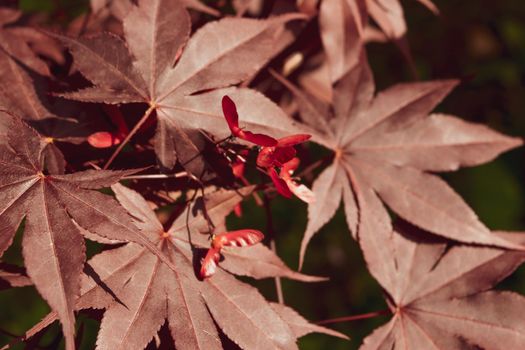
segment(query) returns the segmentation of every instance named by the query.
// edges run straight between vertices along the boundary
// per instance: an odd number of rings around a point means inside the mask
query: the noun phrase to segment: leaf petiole
[[[347,316],[330,319],[314,322],[319,325],[345,322],[359,320],[372,318],[383,315],[387,315],[391,313],[391,311],[387,309],[378,311],[362,314],[357,315]]]
[[[124,147],[136,133],[140,128],[146,121],[153,111],[154,111],[156,107],[157,106],[152,104],[146,111],[139,121],[130,132],[123,141],[119,144],[117,148],[106,163],[103,168],[104,170],[108,169],[108,168],[114,160]]]

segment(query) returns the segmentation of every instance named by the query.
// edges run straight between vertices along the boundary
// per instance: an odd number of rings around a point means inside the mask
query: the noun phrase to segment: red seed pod
[[[311,135],[307,134],[295,134],[278,139],[277,147],[289,147],[294,146],[298,144],[303,143],[307,141],[311,138]]]
[[[274,146],[277,144],[277,140],[269,136],[263,134],[259,134],[253,133],[249,131],[240,130],[238,137],[245,140],[260,146],[267,147]]]
[[[99,148],[108,148],[120,144],[125,137],[105,131],[101,131],[92,134],[88,136],[87,141],[92,147]]]
[[[242,217],[243,211],[241,203],[238,203],[234,208],[234,213],[238,218]]]
[[[233,136],[238,136],[240,130],[238,123],[238,115],[236,107],[234,102],[226,94],[222,99],[222,107],[223,113],[229,128]]]
[[[109,105],[104,105],[103,109],[104,109],[105,113],[108,115],[111,120],[111,121],[117,128],[119,134],[126,135],[130,132],[128,128],[123,115],[122,114],[120,110],[117,106]]]
[[[220,249],[212,248],[208,249],[206,256],[201,260],[201,264],[200,275],[202,279],[208,278],[212,276],[216,271],[220,257]]]
[[[304,202],[307,203],[311,203],[315,202],[316,198],[315,195],[306,185],[302,184],[298,184],[294,181],[291,179],[286,181],[288,187],[293,194]]]
[[[256,162],[259,167],[267,168],[274,167],[281,167],[296,156],[296,149],[292,146],[305,142],[311,138],[311,135],[303,134],[295,134],[297,135],[292,135],[282,138],[277,141],[277,146],[273,147],[264,147],[259,153]]]
[[[298,184],[292,177],[294,172],[300,164],[300,161],[298,157],[292,159],[283,165],[280,172],[280,177],[286,184],[289,190],[297,197],[303,201],[307,203],[311,203],[315,202],[315,195],[308,187],[303,184]]]
[[[93,147],[98,148],[108,148],[120,144],[125,138],[129,132],[123,116],[119,109],[115,106],[104,106],[104,110],[111,120],[112,124],[118,129],[112,132],[104,131],[97,132],[92,134],[87,138],[87,142]]]
[[[277,140],[267,135],[253,133],[249,131],[242,130],[239,126],[239,119],[238,114],[235,103],[226,94],[222,99],[222,107],[223,113],[227,123],[232,135],[239,138],[263,147],[274,146],[277,144]]]
[[[285,180],[284,180],[280,177],[279,176],[274,168],[269,168],[268,173],[275,187],[279,194],[280,194],[284,197],[290,199],[293,195],[293,194],[290,190]]]
[[[245,163],[241,162],[234,162],[236,163],[232,164],[232,171],[234,176],[239,179],[244,177],[245,167]]]
[[[290,160],[284,164],[283,165],[280,172],[280,176],[285,179],[291,177],[300,164],[300,162],[299,158],[295,157]]]
[[[222,233],[215,235],[212,241],[212,247],[220,250],[223,246],[230,246],[239,247],[250,246],[259,243],[264,238],[264,234],[258,230],[248,229],[244,229],[240,230]]]

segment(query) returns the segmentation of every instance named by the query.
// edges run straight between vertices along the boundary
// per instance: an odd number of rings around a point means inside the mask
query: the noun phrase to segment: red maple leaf
[[[334,162],[321,173],[314,183],[313,188],[317,201],[309,205],[308,212],[309,219],[301,249],[301,264],[308,243],[312,237],[334,214],[343,198],[348,226],[355,237],[363,235],[377,236],[376,232],[390,229],[390,216],[379,200],[383,201],[397,214],[406,220],[433,233],[462,242],[521,248],[490,233],[464,201],[442,180],[429,172],[454,170],[461,166],[472,166],[489,161],[500,153],[523,144],[520,139],[504,136],[484,126],[466,122],[451,116],[429,113],[449,92],[458,83],[454,80],[399,84],[374,96],[374,82],[368,65],[363,55],[361,62],[335,84],[332,107],[333,114],[324,103],[301,91],[284,79],[278,78],[296,95],[302,119],[315,129],[312,140],[334,151]]]
[[[125,143],[155,111],[157,118],[157,131],[154,138],[155,151],[162,164],[167,168],[172,168],[177,160],[196,176],[201,176],[205,168],[199,130],[203,130],[219,138],[226,136],[222,121],[222,112],[216,102],[226,94],[235,99],[243,115],[248,117],[244,120],[250,131],[280,136],[284,133],[296,129],[295,124],[276,105],[254,90],[228,87],[239,83],[262,67],[275,53],[274,45],[285,23],[299,17],[290,15],[263,20],[228,18],[206,24],[189,39],[191,24],[189,15],[178,1],[153,0],[139,2],[138,6],[133,5],[123,21],[125,42],[115,35],[103,34],[94,37],[75,39],[53,34],[69,48],[74,58],[76,67],[93,83],[93,87],[62,95],[67,98],[90,102],[102,102],[112,104],[136,102],[145,103],[150,106],[125,140],[121,143],[108,163],[116,156]],[[220,46],[216,43],[215,37],[221,37]]]
[[[446,349],[455,350],[475,348],[490,349],[519,349],[525,347],[525,317],[522,311],[525,306],[525,297],[512,292],[488,290],[512,272],[525,261],[525,253],[501,249],[453,244],[442,239],[433,238],[415,228],[405,225],[388,234],[379,233],[383,243],[382,247],[377,246],[375,240],[367,236],[362,237],[365,258],[370,271],[386,291],[389,308],[393,317],[387,324],[380,327],[364,340],[361,350],[402,348],[407,349]],[[495,233],[502,238],[522,245],[525,241],[523,233]]]
[[[89,170],[72,174],[47,174],[43,157],[46,144],[38,133],[19,119],[0,113],[1,119],[9,121],[9,131],[7,137],[7,144],[0,144],[0,194],[4,200],[0,205],[0,256],[9,247],[21,222],[25,217],[25,224],[23,240],[23,253],[26,270],[37,290],[56,312],[62,323],[68,349],[74,348],[74,307],[80,291],[80,277],[85,259],[85,246],[81,231],[78,226],[92,233],[106,238],[136,242],[149,248],[172,268],[173,264],[134,226],[129,215],[109,196],[93,190],[110,186],[124,176],[137,172],[137,170],[119,171]]]
[[[153,255],[139,246],[132,243],[98,254],[88,262],[90,272],[83,276],[81,293],[76,306],[78,310],[86,308],[105,308],[97,343],[98,348],[144,348],[167,319],[174,344],[178,349],[223,349],[218,334],[217,326],[231,339],[242,348],[253,349],[297,349],[295,342],[298,337],[310,332],[321,332],[345,338],[342,334],[309,323],[288,307],[269,304],[254,287],[239,281],[223,269],[231,270],[235,274],[246,275],[257,278],[280,276],[306,281],[319,281],[318,277],[308,276],[290,270],[274,253],[260,245],[240,248],[226,246],[246,235],[246,231],[217,235],[216,245],[222,248],[225,259],[210,278],[201,282],[195,274],[193,254],[195,249],[191,244],[201,247],[209,246],[208,235],[201,232],[208,229],[208,219],[219,224],[240,200],[251,192],[252,188],[245,188],[239,191],[218,191],[196,201],[188,210],[191,215],[181,215],[166,232],[146,201],[137,192],[116,184],[113,188],[119,201],[135,219],[136,224],[166,256],[170,258],[177,267],[175,271],[169,270]],[[41,329],[57,318],[53,312],[34,328]],[[203,205],[206,206],[207,219],[202,215]],[[261,235],[251,231],[255,238]],[[29,330],[28,337],[35,331]]]

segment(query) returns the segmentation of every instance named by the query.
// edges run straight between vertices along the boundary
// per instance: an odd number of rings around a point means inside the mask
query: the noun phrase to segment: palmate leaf
[[[320,332],[345,338],[342,334],[310,324],[292,310],[283,306],[275,306],[265,300],[256,289],[239,281],[221,268],[228,262],[233,272],[258,278],[280,276],[306,281],[315,281],[320,279],[294,272],[287,267],[270,250],[256,250],[257,246],[240,248],[224,247],[222,251],[224,259],[213,276],[203,281],[199,280],[195,275],[196,249],[191,244],[208,248],[210,244],[207,233],[209,220],[219,224],[241,199],[251,192],[253,188],[245,188],[238,191],[220,191],[207,195],[205,202],[207,219],[202,215],[203,201],[198,199],[189,209],[190,215],[182,214],[166,232],[145,200],[136,192],[120,185],[114,185],[113,189],[119,201],[135,219],[138,227],[178,266],[176,271],[169,270],[153,255],[136,244],[130,244],[104,252],[92,258],[88,263],[89,268],[83,276],[81,294],[76,305],[76,309],[93,308],[106,308],[97,341],[97,349],[142,349],[147,345],[166,320],[177,349],[222,349],[216,326],[243,349],[296,349],[295,339],[309,332]],[[250,256],[243,251],[253,249]],[[47,325],[53,317],[44,319]],[[262,272],[262,267],[269,267],[268,271]]]
[[[385,34],[391,39],[400,39],[405,35],[407,30],[403,11],[399,0],[366,0],[368,11],[374,20]],[[435,14],[440,12],[431,0],[416,0],[419,2]]]
[[[42,75],[50,76],[50,71],[45,61],[40,58],[39,55],[50,57],[58,61],[63,59],[59,45],[52,39],[35,28],[14,25],[22,15],[21,11],[16,10],[4,7],[0,7],[0,47],[3,51],[2,54],[6,53],[15,58],[33,71],[37,72]]]
[[[351,1],[345,0],[323,0],[320,7],[319,20],[320,32],[327,57],[325,57],[330,67],[330,81],[334,82],[338,80],[352,67],[358,62],[360,50],[363,41],[364,29],[367,22],[367,8],[364,0]]]
[[[334,215],[343,197],[348,225],[354,235],[376,235],[375,229],[388,229],[390,225],[388,214],[380,202],[373,205],[373,214],[367,217],[364,213],[379,197],[396,213],[408,221],[428,231],[461,242],[493,245],[522,249],[517,245],[503,240],[491,234],[467,205],[445,182],[427,171],[451,171],[463,166],[473,166],[489,161],[500,153],[523,144],[521,139],[504,136],[484,126],[466,122],[453,117],[428,113],[456,86],[456,81],[441,81],[401,84],[392,87],[374,96],[374,85],[369,67],[363,56],[360,62],[335,84],[332,107],[333,113],[319,101],[305,94],[283,79],[280,80],[291,89],[297,98],[304,121],[315,127],[312,140],[325,146],[335,152],[333,164],[323,171],[313,185],[313,190],[318,200],[310,204],[308,210],[309,220],[301,248],[301,263],[310,238]]]
[[[21,287],[28,286],[32,284],[24,269],[17,266],[7,264],[7,263],[0,263],[0,290],[11,287]]]
[[[126,15],[132,8],[133,4],[132,0],[90,0],[91,9],[95,14],[105,8],[109,8],[109,12],[114,16],[119,19],[123,19]],[[219,15],[218,11],[204,4],[198,0],[181,0],[182,4],[187,8],[192,9],[215,16]]]
[[[155,111],[158,119],[158,128],[154,141],[157,156],[165,167],[172,168],[177,159],[198,177],[204,166],[197,131],[201,129],[218,137],[228,136],[228,130],[223,119],[220,100],[225,95],[229,95],[236,103],[243,118],[242,122],[249,130],[278,137],[289,133],[298,127],[277,106],[256,91],[240,88],[226,88],[248,78],[260,69],[275,53],[275,45],[286,22],[298,18],[294,14],[263,20],[228,18],[206,24],[188,40],[191,27],[189,15],[178,1],[156,0],[139,2],[124,19],[125,42],[118,37],[105,34],[92,38],[74,39],[56,35],[70,50],[74,57],[76,67],[93,83],[93,87],[65,94],[64,97],[84,101],[112,103],[142,102],[150,105],[150,112]]]
[[[20,120],[6,115],[0,116],[10,120],[7,144],[0,145],[0,195],[3,200],[0,206],[0,256],[10,246],[15,233],[23,218],[25,218],[25,227],[22,245],[25,265],[28,274],[38,291],[56,312],[62,324],[68,350],[74,348],[74,307],[80,291],[80,276],[85,260],[85,247],[83,238],[77,224],[95,234],[107,238],[125,241],[134,241],[149,247],[173,268],[172,263],[166,259],[154,245],[149,242],[133,224],[129,215],[109,196],[90,190],[108,186],[118,181],[121,177],[137,171],[88,171],[65,175],[44,173],[43,151],[45,144],[39,134]]]
[[[326,62],[321,65],[315,74],[313,72],[303,77],[303,85],[320,98],[330,98],[332,88],[328,82],[334,83],[343,77],[346,72],[358,63],[362,44],[369,41],[378,41],[383,42],[389,39],[396,43],[410,64],[414,65],[405,35],[407,30],[402,6],[400,0],[323,0],[320,7],[319,19],[320,31],[326,56]],[[417,0],[435,14],[439,12],[431,0]],[[368,23],[371,17],[380,30]],[[329,76],[322,72],[322,68],[328,70]]]
[[[333,72],[342,72],[337,68],[343,68],[344,64],[347,63],[351,55],[355,56],[358,52],[359,39],[365,39],[365,29],[368,24],[368,16],[370,16],[379,27],[386,37],[392,40],[400,40],[405,36],[407,29],[403,9],[399,0],[323,0],[320,9],[320,17],[321,33],[325,44],[333,47],[327,51],[328,59],[333,68]],[[435,14],[439,13],[438,9],[431,0],[416,0]],[[337,43],[344,43],[344,45],[337,45]]]
[[[38,88],[39,83],[31,78],[36,75],[30,75],[30,71],[19,62],[4,52],[0,50],[0,74],[2,78],[2,84],[0,88],[0,110],[23,119],[38,130],[45,145],[43,157],[46,161],[46,165],[49,170],[57,174],[65,171],[66,162],[62,154],[54,142],[59,141],[76,143],[82,140],[82,127],[78,121],[59,117],[50,111],[49,103],[45,98],[43,91]],[[5,143],[7,139],[7,134],[11,117],[0,117],[0,143]]]
[[[22,116],[26,119],[37,120],[53,117],[52,113],[47,110],[34,88],[33,82],[25,69],[11,57],[6,53],[0,50],[0,71],[3,81],[0,91],[0,106],[18,116]],[[13,89],[14,85],[18,89]]]
[[[388,294],[388,302],[393,315],[390,321],[376,330],[365,339],[361,349],[365,350],[378,349],[498,349],[502,348],[517,349],[525,347],[525,317],[522,311],[525,304],[525,297],[512,292],[488,290],[511,273],[525,261],[525,253],[500,249],[455,245],[449,246],[445,240],[434,238],[425,238],[425,234],[412,227],[400,227],[393,233],[382,237],[383,240],[391,242],[394,248],[389,255],[378,247],[364,250],[365,258],[369,267]],[[525,241],[523,233],[500,233],[502,238],[521,244]]]

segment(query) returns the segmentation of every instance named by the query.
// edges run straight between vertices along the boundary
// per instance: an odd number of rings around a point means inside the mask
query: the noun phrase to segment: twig
[[[6,330],[0,328],[0,333],[1,333],[9,337],[13,338],[17,338],[21,337],[17,335]]]
[[[103,168],[105,170],[109,167],[118,154],[119,154],[124,147],[136,133],[140,128],[146,121],[156,107],[155,105],[150,105],[150,106],[139,121],[134,127],[131,131],[117,148],[106,163]]]
[[[319,325],[344,322],[359,320],[372,318],[383,315],[387,315],[391,313],[391,311],[387,309],[378,311],[362,314],[349,316],[341,317],[330,319],[314,322]]]
[[[10,349],[10,348],[18,343],[23,342],[27,340],[43,330],[51,324],[58,319],[56,312],[51,312],[42,319],[39,323],[34,326],[23,335],[16,338],[12,340],[7,344],[0,349],[5,350]]]
[[[77,38],[79,38],[84,34],[88,27],[88,25],[92,15],[92,12],[90,8],[87,13],[85,15],[82,21],[82,23],[79,31],[77,35]]]
[[[185,221],[188,238],[188,242],[189,242],[193,251],[193,246],[191,236],[189,221],[190,216],[191,206],[195,199],[197,198],[198,190],[195,190],[192,197],[186,204],[187,209],[186,210],[186,216]]]
[[[121,179],[125,180],[130,180],[151,179],[158,179],[177,178],[181,178],[189,176],[187,172],[183,171],[181,172],[170,174],[152,174],[136,175],[126,176]]]
[[[257,205],[258,206],[260,207],[264,205],[262,200],[256,191],[254,191],[253,190],[252,195]],[[251,186],[252,184],[243,176],[241,176],[240,179],[242,183],[246,186]]]
[[[281,278],[277,276],[278,277],[274,277],[278,301],[280,304],[284,304],[284,299],[281,281]],[[270,247],[273,253],[277,255],[275,239],[270,240]]]
[[[227,141],[235,137],[232,135],[231,135],[229,136],[217,141],[214,141],[212,140],[215,146],[222,144],[222,143]]]
[[[266,193],[263,198],[265,211],[266,211],[267,223],[266,231],[270,237],[270,247],[273,253],[277,254],[276,248],[275,237],[275,233],[273,227],[273,217],[271,212],[270,201]],[[278,302],[281,304],[284,304],[284,299],[281,281],[281,279],[279,276],[274,277],[275,283]]]
[[[334,158],[334,154],[331,154],[326,156],[321,159],[316,161],[304,168],[304,170],[300,172],[297,176],[300,177],[304,177],[305,175],[309,175],[316,169],[321,166],[322,166],[330,160]]]

